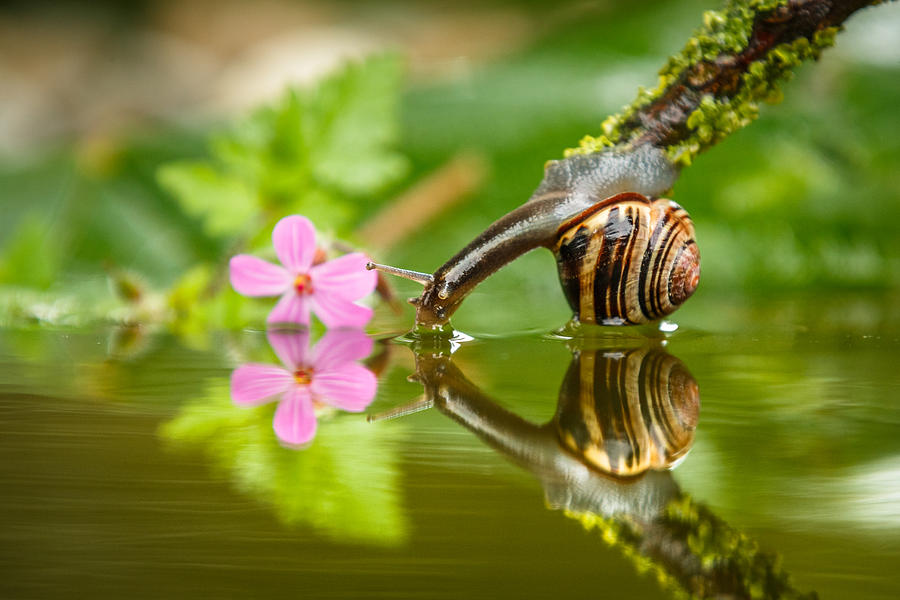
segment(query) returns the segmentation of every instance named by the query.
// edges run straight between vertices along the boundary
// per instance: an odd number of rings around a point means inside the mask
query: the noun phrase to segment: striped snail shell
[[[668,199],[650,199],[638,193],[622,193],[599,202],[560,226],[555,249],[560,281],[570,306],[581,322],[609,325],[639,324],[658,319],[671,313],[692,294],[698,285],[700,273],[700,259],[692,221],[684,209]]]
[[[560,443],[587,464],[605,473],[623,477],[633,477],[650,470],[671,469],[684,458],[692,445],[699,414],[699,387],[681,360],[660,350],[643,348],[622,352],[582,351],[575,355],[561,387],[555,423]]]

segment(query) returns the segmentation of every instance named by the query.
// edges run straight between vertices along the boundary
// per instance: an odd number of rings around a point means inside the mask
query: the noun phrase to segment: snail
[[[674,202],[658,197],[670,189],[678,173],[660,149],[647,145],[629,152],[611,151],[574,156],[546,163],[544,180],[527,202],[499,219],[431,275],[369,262],[368,267],[420,282],[425,287],[421,296],[410,300],[416,307],[416,321],[419,328],[438,329],[447,324],[451,315],[477,284],[517,257],[539,246],[553,251],[556,257],[561,285],[575,316],[580,322],[617,325],[646,323],[670,314],[692,294],[699,283],[700,265],[693,224],[686,211]]]

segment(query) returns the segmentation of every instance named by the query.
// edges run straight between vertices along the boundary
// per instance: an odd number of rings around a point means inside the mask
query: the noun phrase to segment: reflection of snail
[[[646,471],[671,468],[684,457],[692,444],[699,411],[699,391],[696,383],[681,361],[663,351],[642,349],[624,352],[602,353],[590,351],[576,353],[561,386],[555,424],[562,445],[589,465],[611,474],[621,476],[638,475]]]
[[[422,295],[412,301],[417,307],[417,324],[432,328],[444,325],[468,293],[482,280],[518,256],[540,246],[555,252],[562,286],[573,312],[582,322],[620,325],[649,322],[671,313],[694,292],[700,277],[699,256],[692,223],[686,212],[671,201],[653,198],[671,188],[676,173],[661,151],[647,146],[626,154],[611,152],[574,156],[547,164],[544,179],[529,201],[498,220],[432,275],[373,264],[369,266],[420,282],[426,287]]]
[[[477,424],[486,421],[493,424],[486,437],[492,445],[499,444],[508,454],[517,455],[516,445],[527,437],[529,462],[534,462],[538,456],[546,456],[547,464],[555,469],[562,463],[578,463],[577,470],[589,469],[617,477],[634,478],[649,471],[663,471],[675,467],[690,451],[699,414],[699,391],[696,382],[681,361],[660,349],[641,348],[619,351],[584,350],[575,352],[560,389],[556,414],[551,422],[539,427],[526,422],[494,405],[466,378],[448,357],[418,354],[416,378],[425,386],[425,406],[434,406],[478,432]],[[401,407],[382,416],[400,416],[417,408]],[[500,430],[516,431],[514,438],[505,442]],[[477,410],[468,408],[477,397],[483,406]],[[545,448],[535,455],[535,448]],[[502,422],[503,428],[492,427]]]
[[[660,349],[576,351],[560,389],[557,412],[552,422],[537,426],[500,407],[469,381],[448,356],[417,355],[416,379],[425,387],[424,406],[434,406],[479,436],[484,442],[532,473],[541,481],[549,506],[582,523],[588,529],[601,529],[605,541],[621,549],[638,567],[639,571],[652,573],[666,589],[697,598],[816,598],[815,593],[799,594],[773,555],[762,552],[755,542],[726,523],[679,488],[668,470],[690,449],[699,413],[699,387],[681,361]],[[386,416],[400,416],[415,409],[400,407]]]

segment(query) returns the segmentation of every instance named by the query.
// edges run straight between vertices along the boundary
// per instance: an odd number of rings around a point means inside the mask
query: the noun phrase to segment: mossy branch
[[[793,68],[807,60],[818,58],[822,50],[832,45],[836,34],[844,21],[856,11],[881,0],[729,0],[723,10],[706,12],[701,26],[679,54],[672,56],[660,72],[659,86],[653,90],[640,90],[637,98],[620,113],[609,117],[602,125],[603,135],[585,137],[577,148],[567,150],[566,155],[591,153],[615,146],[636,147],[647,144],[664,149],[675,164],[687,167],[695,156],[755,119],[759,102],[775,102],[781,99],[780,84],[791,76]]]

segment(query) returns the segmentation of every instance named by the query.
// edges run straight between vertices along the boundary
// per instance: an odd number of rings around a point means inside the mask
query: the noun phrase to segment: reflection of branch
[[[566,516],[576,519],[587,529],[599,529],[605,541],[621,550],[637,567],[639,571],[653,574],[661,586],[677,594],[687,592],[690,598],[759,598],[769,600],[816,600],[817,592],[802,592],[797,589],[781,564],[778,555],[762,551],[756,542],[718,517],[706,506],[693,500],[690,495],[682,492],[668,504],[662,513],[647,521],[619,516],[607,517],[597,513],[566,510]]]
[[[667,150],[671,159],[683,165],[690,164],[693,157],[755,119],[760,101],[771,101],[780,97],[779,83],[791,76],[791,69],[809,59],[817,59],[823,49],[833,44],[836,31],[852,13],[879,0],[731,0],[723,10],[705,12],[703,25],[680,53],[670,58],[660,73],[660,84],[655,90],[641,93],[621,114],[610,117],[603,125],[603,136],[584,138],[580,147],[568,153],[594,152],[604,147],[622,144],[641,145],[648,144]]]

